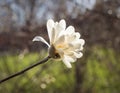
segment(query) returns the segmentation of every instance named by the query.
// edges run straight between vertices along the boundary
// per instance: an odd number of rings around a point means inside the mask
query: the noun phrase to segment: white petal
[[[65,32],[67,34],[73,34],[75,32],[75,28],[73,26],[69,26],[69,28],[68,26]]]
[[[60,19],[59,26],[63,29],[61,30],[65,30],[66,26],[66,23],[64,19],[62,19],[61,21]]]
[[[80,38],[80,33],[78,32],[75,33],[76,37],[76,38]]]
[[[34,37],[32,41],[40,41],[44,43],[49,47],[50,47],[50,46],[45,39],[40,36],[36,36],[35,39]]]
[[[77,57],[75,56],[73,51],[67,51],[69,52],[65,53],[64,54],[69,61],[71,62],[75,62],[77,59]]]
[[[76,53],[78,52],[74,52],[74,54],[77,58],[81,58],[83,55],[84,54],[80,52]]]
[[[53,39],[53,37],[54,29],[53,31],[55,23],[54,22],[52,19],[49,19],[47,22],[47,27],[48,35],[51,43]]]
[[[55,26],[59,25],[58,24],[58,22],[55,22]]]
[[[65,42],[65,36],[63,35],[61,36],[56,40],[55,45],[58,45]]]
[[[63,61],[68,68],[71,68],[72,67],[71,62],[75,62],[76,61],[76,57],[73,55],[74,56],[64,55]]]
[[[83,48],[84,43],[85,45],[85,41],[82,39],[78,39],[70,43],[70,45],[73,46],[73,49],[78,49],[82,50]]]
[[[75,41],[75,40],[80,38],[80,34],[78,33],[74,33],[70,35],[65,35],[66,37],[66,42],[69,42],[67,43],[71,42]]]
[[[83,39],[79,39],[79,43],[80,42],[82,46],[85,44],[85,40]]]
[[[58,22],[55,23],[55,39],[56,39],[62,35],[63,35],[63,31],[64,32],[66,27],[66,23],[65,20],[61,20],[58,24]]]
[[[70,62],[69,62],[67,58],[64,58],[63,61],[65,65],[69,68],[72,68],[72,66]]]
[[[69,43],[68,44],[70,49],[73,51],[77,49],[80,49],[81,47],[81,43],[79,42],[71,42]]]
[[[83,46],[81,46],[79,50],[79,51],[83,50]]]
[[[68,56],[68,57],[70,60],[70,62],[75,62],[76,60],[76,56],[72,55],[73,56]]]
[[[50,44],[55,42],[56,40],[55,35],[56,37],[56,32],[54,28],[53,29],[51,33],[51,35]]]

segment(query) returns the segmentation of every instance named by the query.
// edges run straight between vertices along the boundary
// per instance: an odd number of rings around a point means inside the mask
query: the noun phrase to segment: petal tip
[[[40,41],[44,43],[49,47],[50,47],[50,46],[45,39],[40,36],[35,36],[37,37],[34,37],[32,41],[34,42],[35,41]]]
[[[38,36],[34,37],[32,41],[34,42],[35,41],[41,41],[37,38],[39,37]]]

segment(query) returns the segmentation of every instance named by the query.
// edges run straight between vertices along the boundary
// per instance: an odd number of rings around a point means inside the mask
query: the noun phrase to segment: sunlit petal
[[[58,22],[56,22],[54,27],[55,29],[55,40],[61,36],[62,35],[64,34],[61,32],[64,32],[66,27],[66,23],[65,20],[60,20],[59,24]]]
[[[61,28],[61,30],[65,30],[66,26],[66,23],[64,19],[62,19],[61,21],[60,19],[59,25]]]
[[[85,45],[85,40],[83,39],[79,39],[78,43],[79,41],[83,47],[84,43]]]
[[[66,30],[65,33],[68,34],[72,34],[76,31],[75,30],[73,26],[69,26]]]
[[[65,36],[63,34],[62,36],[57,39],[59,40],[55,40],[57,41],[53,44],[57,45],[62,44],[65,42]]]
[[[47,27],[48,35],[51,43],[53,39],[53,37],[54,33],[55,34],[54,30],[54,26],[55,24],[53,20],[51,19],[50,18],[47,22]]]
[[[66,56],[64,56],[63,60],[64,64],[69,68],[72,68],[72,66],[70,62],[68,57]]]
[[[77,58],[81,58],[83,55],[84,54],[80,52],[76,53],[78,52],[74,52],[74,54]]]
[[[40,36],[35,36],[37,37],[34,37],[32,41],[40,41],[44,43],[45,43],[49,48],[50,46],[44,38]]]
[[[76,32],[75,35],[77,39],[80,38],[80,33]]]

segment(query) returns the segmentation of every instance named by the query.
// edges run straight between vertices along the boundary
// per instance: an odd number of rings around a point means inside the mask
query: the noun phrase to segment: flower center
[[[64,45],[63,44],[59,44],[58,46],[57,44],[57,48],[64,48]]]
[[[56,45],[56,49],[66,49],[67,48],[67,44],[65,43],[60,44]]]
[[[52,44],[51,47],[49,49],[49,56],[52,58],[56,59],[60,58],[60,57],[59,53],[57,53],[55,48]]]

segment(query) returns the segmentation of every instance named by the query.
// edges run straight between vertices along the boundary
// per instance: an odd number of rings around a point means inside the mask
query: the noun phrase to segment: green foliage
[[[0,85],[0,93],[58,93],[58,89],[60,93],[66,93],[66,91],[70,93],[73,91],[74,87],[74,69],[67,69],[62,62],[58,61],[49,60],[47,63],[40,65],[23,74],[22,75],[5,82]],[[39,61],[37,60],[41,60],[44,58],[45,52],[41,52],[40,54],[34,53],[23,55],[4,55],[0,57],[0,79],[4,78],[27,67],[31,65],[29,64],[33,64],[35,63]]]
[[[22,75],[12,79],[0,85],[0,93],[74,93],[75,83],[76,77],[75,73],[75,69],[74,64],[72,69],[68,69],[63,63],[59,61],[55,61],[51,59],[46,63],[38,66],[32,69],[26,73],[22,74]],[[119,93],[120,89],[120,84],[119,80],[120,76],[119,74],[120,70],[119,67],[120,69],[120,55],[119,55],[113,50],[109,48],[110,49],[106,49],[101,47],[94,47],[93,46],[91,55],[89,55],[89,57],[84,60],[87,63],[85,69],[86,67],[84,79],[82,86],[82,89],[87,93],[91,91],[93,92],[91,93]],[[18,55],[6,55],[0,56],[0,79],[4,78],[16,72],[20,71],[25,68],[32,64],[33,64],[44,58],[46,54],[45,52],[41,52],[40,54],[36,53],[31,53],[23,55],[22,54]]]
[[[93,53],[91,54],[87,60],[86,72],[84,81],[84,87],[83,85],[84,90],[89,91],[90,91],[91,89],[92,93],[119,93],[120,89],[120,80],[119,82],[120,74],[119,76],[120,68],[119,70],[120,66],[120,58],[119,58],[120,56],[111,49],[106,49],[99,47],[93,47]]]

